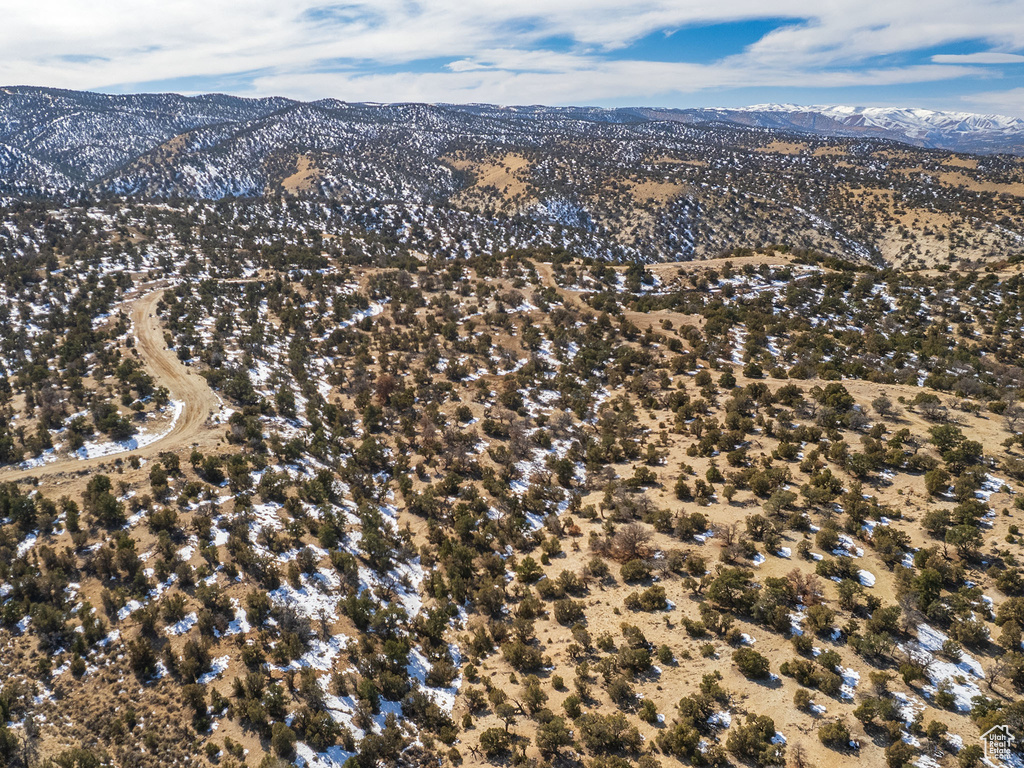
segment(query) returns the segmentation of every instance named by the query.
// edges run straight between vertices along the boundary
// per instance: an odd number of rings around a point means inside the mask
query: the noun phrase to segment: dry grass
[[[957,155],[946,159],[944,162],[945,165],[959,167],[969,169],[978,169],[978,160],[976,157],[968,156],[961,156]]]
[[[710,165],[707,161],[699,159],[681,159],[665,155],[661,155],[652,158],[650,162],[654,164],[686,165],[696,167],[707,167]]]
[[[642,181],[630,181],[626,182],[633,200],[638,203],[650,202],[663,203],[670,201],[686,193],[690,190],[689,186],[670,182],[662,182],[646,180]]]
[[[979,180],[960,171],[945,171],[938,173],[925,169],[920,166],[915,166],[908,168],[899,168],[895,170],[899,173],[913,175],[923,174],[931,176],[944,185],[950,187],[962,187],[971,191],[998,194],[1005,194],[1017,197],[1024,197],[1024,183],[999,183]]]
[[[486,190],[495,192],[499,200],[504,203],[523,202],[527,197],[527,182],[531,168],[530,161],[522,155],[511,153],[493,161],[479,162],[455,157],[444,158],[447,163],[458,170],[466,172],[473,178],[473,184],[456,195],[457,202],[471,204],[476,193]]]
[[[731,693],[730,706],[735,724],[746,713],[769,714],[790,745],[801,744],[811,765],[852,766],[882,764],[884,744],[865,731],[851,714],[860,699],[872,693],[869,673],[875,669],[843,643],[817,636],[813,643],[823,650],[837,650],[843,666],[861,675],[853,700],[813,693],[814,702],[827,708],[820,716],[797,710],[792,701],[799,684],[787,677],[768,684],[749,680],[741,676],[730,658],[734,649],[720,638],[690,638],[683,628],[682,618],[699,620],[698,603],[679,577],[667,574],[659,581],[675,607],[664,613],[629,612],[622,607],[628,594],[644,587],[623,583],[613,562],[611,580],[592,581],[585,602],[587,628],[594,639],[607,632],[620,645],[622,622],[638,626],[653,646],[668,645],[677,661],[634,681],[635,690],[671,723],[678,700],[696,690],[703,675],[717,671],[723,675],[722,686]],[[685,455],[690,439],[664,432],[663,414],[639,412],[640,421],[652,432],[652,441],[668,455],[658,474],[662,485],[647,492],[655,507],[676,511],[700,511],[721,527],[739,523],[760,509],[759,501],[748,492],[741,492],[731,504],[720,500],[702,508],[676,499],[670,489],[681,463],[691,464],[696,477],[703,477],[712,460]],[[899,473],[891,483],[880,479],[865,486],[864,490],[903,515],[891,523],[908,533],[915,549],[937,544],[920,526],[921,515],[937,504],[951,504],[928,496],[921,475]],[[541,675],[550,698],[546,705],[558,714],[572,689],[576,663],[566,652],[573,639],[568,628],[543,618],[537,622],[537,639],[554,666]],[[580,573],[593,556],[587,543],[591,535],[603,536],[604,521],[578,519],[562,521],[581,527],[576,536],[562,537],[563,550],[543,570],[550,579],[565,570]],[[811,575],[815,562],[798,559],[795,545],[809,535],[787,530],[782,543],[793,551],[792,559],[767,553],[767,558],[759,567],[741,559],[735,564],[752,568],[758,580],[784,577],[793,571]],[[1007,431],[1001,419],[991,414],[955,415],[967,435],[983,444],[986,455],[1001,455]],[[740,619],[734,626],[755,639],[754,648],[769,658],[776,675],[780,663],[798,655],[786,637]],[[486,680],[517,700],[523,679],[497,653],[480,661],[481,679],[466,685],[480,688]],[[896,602],[895,576],[866,542],[860,542],[865,554],[855,564],[875,576],[875,584],[865,591],[890,605]],[[859,753],[830,751],[819,742],[817,728],[838,716],[843,718],[862,747]],[[977,735],[966,717],[930,706],[918,690],[909,690],[897,680],[892,690],[908,692],[925,702],[923,721],[939,720],[970,744]],[[655,532],[650,547],[660,551],[677,550],[701,556],[712,569],[719,559],[720,537],[703,544],[689,543]],[[880,394],[909,399],[921,391],[918,387],[845,380],[843,385],[864,405]],[[1020,512],[998,513],[1011,507],[1012,496],[996,492],[989,503],[997,513],[987,541],[1000,543]],[[904,410],[890,421],[890,430],[908,428],[915,435],[925,434],[932,424],[913,411]],[[472,729],[464,734],[463,744],[473,745],[485,729],[502,725],[490,712],[476,718]],[[606,713],[618,708],[608,700],[598,677],[592,680],[590,710]],[[1006,598],[994,589],[983,568],[969,567],[969,577],[999,604]],[[753,446],[752,459],[771,454],[776,442],[761,435]],[[651,744],[664,726],[644,724],[631,715],[630,720]],[[655,266],[663,272],[710,268],[708,261]],[[829,605],[836,606],[836,584],[824,579],[819,584]],[[524,715],[513,728],[519,735],[530,736],[534,725]],[[593,488],[582,500],[598,508],[604,494]],[[485,765],[485,761],[463,749],[466,765]],[[556,675],[569,687],[557,692],[549,684]],[[713,658],[703,656],[700,648],[709,642],[717,651]],[[809,380],[799,383],[804,391],[828,382]],[[841,435],[852,446],[860,437],[853,432]],[[983,653],[971,651],[987,667],[991,660]],[[675,761],[660,754],[663,765],[676,765]],[[740,386],[750,382],[735,369]],[[619,476],[628,476],[629,466],[617,468]],[[459,702],[456,714],[466,712],[465,702]],[[841,626],[848,618],[841,612],[836,623]],[[535,748],[528,746],[527,756],[537,757]],[[768,380],[774,390],[782,383]],[[941,396],[950,408],[952,399]]]
[[[310,155],[302,154],[296,157],[295,164],[296,168],[295,172],[283,179],[281,183],[282,188],[293,194],[307,192],[315,189],[323,174],[323,169],[317,166],[314,158]]]
[[[806,143],[780,140],[775,140],[764,146],[755,148],[757,152],[775,154],[798,155],[808,150],[810,145]]]

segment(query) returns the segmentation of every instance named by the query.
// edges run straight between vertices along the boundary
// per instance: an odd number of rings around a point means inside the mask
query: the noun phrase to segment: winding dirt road
[[[163,294],[163,288],[146,294],[134,303],[131,314],[131,320],[137,336],[137,348],[148,372],[159,386],[167,387],[171,399],[184,403],[184,409],[174,427],[166,436],[146,447],[159,451],[166,450],[165,442],[183,443],[206,428],[207,419],[218,411],[221,402],[203,377],[180,361],[175,353],[166,347],[163,328],[156,314],[156,306]]]
[[[132,456],[148,458],[164,451],[189,445],[203,433],[212,429],[207,420],[220,409],[220,402],[203,377],[182,363],[173,352],[166,347],[163,328],[156,314],[156,307],[166,288],[160,288],[140,296],[132,305],[130,316],[137,340],[136,348],[147,372],[152,376],[157,386],[167,387],[171,400],[183,402],[183,409],[172,429],[159,439],[142,447],[105,456],[83,459],[64,455],[52,462],[29,469],[10,467],[0,470],[0,482],[13,481],[63,474],[76,474]]]

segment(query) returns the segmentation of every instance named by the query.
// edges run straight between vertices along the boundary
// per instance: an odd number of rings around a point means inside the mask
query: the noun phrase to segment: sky
[[[307,100],[329,97],[349,101],[688,107],[777,103],[915,107],[1024,116],[1024,0],[668,0],[381,0],[335,3],[312,0],[104,0],[98,4],[73,0],[3,1],[0,29],[0,85],[34,85],[117,93],[170,91],[188,94],[218,92],[249,96],[277,95]]]

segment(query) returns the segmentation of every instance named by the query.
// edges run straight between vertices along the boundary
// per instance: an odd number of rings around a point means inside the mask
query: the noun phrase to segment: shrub
[[[834,672],[828,671],[823,671],[817,679],[817,686],[820,691],[829,696],[835,696],[839,694],[842,686],[842,679],[840,675]]]
[[[653,701],[646,699],[639,709],[638,716],[645,722],[653,724],[657,721],[657,709]]]
[[[797,652],[805,655],[811,653],[813,648],[813,640],[809,635],[803,634],[805,635],[793,635],[791,639],[793,645]]]
[[[154,675],[157,670],[157,660],[151,644],[142,637],[128,643],[130,665],[134,673],[141,679],[145,679]]]
[[[651,665],[651,655],[649,650],[644,647],[624,647],[619,651],[618,658],[618,665],[622,668],[634,673],[638,673],[643,672],[649,669]]]
[[[915,749],[908,744],[900,740],[888,746],[885,750],[886,763],[888,768],[902,768],[907,765],[909,765],[917,753]]]
[[[517,575],[520,582],[527,583],[532,583],[538,580],[543,575],[543,571],[538,563],[531,556],[525,556],[516,569]]]
[[[557,716],[553,716],[541,724],[537,731],[535,739],[539,751],[546,756],[557,755],[560,749],[572,744],[572,735],[563,718]]]
[[[733,659],[741,673],[748,678],[759,679],[763,679],[769,676],[770,672],[770,666],[769,661],[765,656],[750,648],[740,648],[733,653]]]
[[[805,688],[798,688],[794,694],[794,704],[800,711],[808,711],[812,702],[812,697],[809,691]]]
[[[956,698],[952,691],[950,682],[947,680],[942,680],[938,685],[934,697],[935,706],[941,709],[952,710],[956,708]]]
[[[676,720],[671,727],[662,731],[657,738],[657,744],[662,751],[686,763],[692,762],[699,758],[703,762],[706,756],[702,754],[700,747],[701,739],[700,732],[687,721]]]
[[[662,644],[657,650],[657,655],[659,663],[666,665],[670,664],[674,662],[674,656],[671,649],[668,645]]]
[[[978,765],[984,755],[983,748],[977,744],[968,744],[958,754],[958,765],[962,768],[973,768]]]
[[[846,749],[849,745],[851,736],[849,730],[844,721],[838,720],[822,725],[818,730],[818,736],[821,743],[830,748],[835,749]]]
[[[647,580],[650,576],[650,570],[647,564],[643,561],[639,559],[634,559],[628,561],[621,566],[620,575],[625,582],[635,582]]]
[[[746,722],[733,728],[726,742],[726,749],[740,760],[750,762],[758,766],[783,765],[785,760],[785,743],[774,743],[776,732],[774,721],[769,717],[764,715],[758,716],[748,715]]]
[[[553,611],[554,617],[558,623],[567,626],[574,624],[582,620],[585,614],[584,607],[582,602],[569,599],[562,599],[556,601],[553,605]]]
[[[538,671],[543,665],[543,658],[539,648],[525,643],[520,640],[514,640],[502,646],[502,653],[506,661],[516,670],[525,672]]]
[[[623,676],[618,676],[609,683],[607,687],[607,692],[611,701],[621,708],[626,708],[633,705],[636,699],[636,695],[628,680]]]
[[[489,758],[494,758],[500,756],[509,752],[512,745],[512,736],[502,728],[492,727],[481,733],[480,740],[480,746],[485,756]]]
[[[841,661],[840,655],[835,650],[827,650],[820,654],[817,658],[818,663],[825,669],[829,671],[835,671]]]
[[[582,713],[580,697],[574,694],[570,694],[563,702],[563,708],[565,711],[567,716],[574,720],[582,715]]]
[[[599,557],[593,557],[586,567],[591,576],[597,579],[605,579],[609,574],[609,567],[606,561]]]
[[[577,724],[580,736],[587,749],[598,754],[604,754],[620,752],[637,753],[641,748],[643,741],[636,727],[631,725],[621,713],[602,715],[598,713],[586,713],[580,717]]]
[[[668,610],[668,602],[665,590],[661,585],[654,585],[642,592],[639,596],[639,605],[642,610],[650,612]]]
[[[283,758],[290,759],[294,753],[294,746],[297,739],[295,732],[285,724],[281,722],[275,722],[272,727],[271,744],[275,754]]]

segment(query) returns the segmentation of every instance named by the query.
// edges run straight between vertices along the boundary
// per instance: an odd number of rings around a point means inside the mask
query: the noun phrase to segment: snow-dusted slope
[[[1024,119],[918,109],[763,104],[744,108],[671,109],[417,104],[353,104],[330,99],[306,104],[281,98],[247,99],[217,94],[189,97],[171,94],[111,95],[27,87],[0,87],[0,188],[9,192],[97,189],[108,192],[211,197],[258,194],[278,183],[296,154],[316,155],[319,171],[313,185],[334,195],[343,190],[370,198],[446,198],[455,186],[446,169],[438,166],[437,157],[468,142],[478,146],[543,146],[552,135],[637,144],[658,133],[678,139],[684,125],[701,127],[688,138],[693,144],[706,143],[711,151],[722,142],[715,135],[723,124],[819,136],[873,137],[956,151],[1024,154]],[[632,165],[643,154],[615,159]]]
[[[175,94],[111,95],[28,87],[0,87],[0,141],[40,164],[52,167],[73,183],[88,183],[176,136],[198,128],[228,123],[242,123],[261,118],[289,104],[285,99],[245,99],[217,94],[188,98]],[[31,187],[35,176],[18,180]]]
[[[69,187],[71,181],[61,172],[14,147],[0,143],[0,179],[5,180],[5,185],[10,191],[19,192],[24,190],[33,191],[61,190]]]

